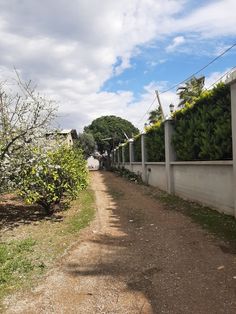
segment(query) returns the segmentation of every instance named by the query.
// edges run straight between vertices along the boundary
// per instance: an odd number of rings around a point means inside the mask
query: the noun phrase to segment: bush
[[[111,171],[114,172],[127,179],[130,181],[132,181],[139,184],[143,184],[142,178],[140,174],[137,174],[128,170],[123,167],[119,168],[111,168]]]
[[[211,90],[203,92],[193,105],[186,104],[185,108],[178,111],[174,114],[175,131],[173,137],[173,143],[177,156],[177,160],[223,160],[232,159],[232,146],[231,123],[230,89],[228,85],[226,85],[221,83]]]
[[[124,146],[124,154],[125,162],[130,162],[129,147],[129,142],[126,142]]]
[[[71,199],[75,198],[80,190],[84,189],[87,185],[88,173],[85,160],[84,159],[81,150],[64,147],[59,147],[58,149],[44,152],[40,149],[34,150],[28,163],[21,171],[18,183],[18,193],[28,204],[36,203],[42,205],[48,215],[53,212],[53,205],[60,203],[63,198]]]
[[[124,162],[123,161],[122,154],[122,147],[120,144],[118,148],[120,149],[118,149],[119,159],[120,163]]]
[[[140,134],[134,138],[133,146],[134,152],[134,161],[137,162],[141,162],[142,158],[141,153],[141,136]]]
[[[160,122],[158,122],[152,126],[148,128],[147,128],[146,132],[145,143],[147,154],[147,161],[150,162],[164,162],[165,160],[165,140],[164,127],[164,123]]]

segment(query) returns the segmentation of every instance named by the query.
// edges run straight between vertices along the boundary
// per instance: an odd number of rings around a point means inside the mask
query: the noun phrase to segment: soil
[[[82,231],[76,245],[58,262],[56,267],[49,272],[44,281],[27,294],[12,296],[8,301],[8,308],[7,313],[68,313],[91,314],[95,313],[130,314],[172,313],[176,314],[191,313],[201,314],[228,313],[236,313],[236,254],[221,251],[222,242],[194,223],[187,217],[178,212],[169,210],[148,195],[148,187],[131,183],[109,172],[92,172],[92,186],[96,195],[97,216],[88,228]]]

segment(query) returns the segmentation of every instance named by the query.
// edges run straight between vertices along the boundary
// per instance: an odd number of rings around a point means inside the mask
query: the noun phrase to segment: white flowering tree
[[[0,179],[1,189],[3,189],[6,184],[10,182],[9,178],[16,176],[19,169],[25,162],[25,155],[29,146],[36,145],[45,134],[55,116],[57,109],[54,102],[43,97],[38,93],[36,91],[31,82],[27,83],[22,82],[18,74],[16,73],[17,77],[14,86],[11,90],[7,82],[0,83]]]

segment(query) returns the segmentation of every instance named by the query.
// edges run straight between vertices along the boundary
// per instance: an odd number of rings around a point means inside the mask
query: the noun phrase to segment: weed
[[[80,202],[81,208],[77,215],[73,216],[68,223],[68,225],[67,232],[72,233],[79,232],[82,228],[86,227],[93,218],[95,214],[94,205],[94,194],[90,191],[92,190],[88,190],[81,193]]]
[[[18,241],[11,241],[8,243],[1,243],[0,246],[0,297],[4,296],[6,292],[10,290],[14,287],[20,284],[25,276],[33,270],[37,265],[33,263],[30,257],[29,253],[33,251],[33,246],[36,244],[35,241],[30,238],[24,240]]]
[[[141,175],[137,174],[134,173],[128,170],[123,167],[121,168],[113,168],[110,170],[125,178],[132,182],[140,184],[144,184],[142,180]]]
[[[180,212],[185,215],[189,217],[196,223],[200,225],[207,230],[221,238],[230,242],[234,247],[236,244],[236,221],[233,217],[217,211],[205,206],[203,206],[197,203],[184,200],[180,197],[168,194],[162,191],[158,191],[149,193],[149,195],[160,201],[161,203],[165,205],[166,209],[173,210]]]

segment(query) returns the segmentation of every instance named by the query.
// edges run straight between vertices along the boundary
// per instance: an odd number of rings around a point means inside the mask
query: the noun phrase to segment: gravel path
[[[221,252],[219,241],[181,214],[165,209],[155,200],[151,198],[147,194],[149,188],[130,183],[112,173],[102,172],[93,172],[92,177],[92,184],[96,194],[97,215],[90,227],[83,231],[77,244],[69,253],[65,255],[61,263],[49,273],[44,282],[27,295],[23,297],[12,299],[7,313],[71,313],[91,314],[95,313],[124,314],[138,314],[165,313],[182,314],[186,313],[206,314],[223,313],[227,314],[236,313],[236,255]]]

